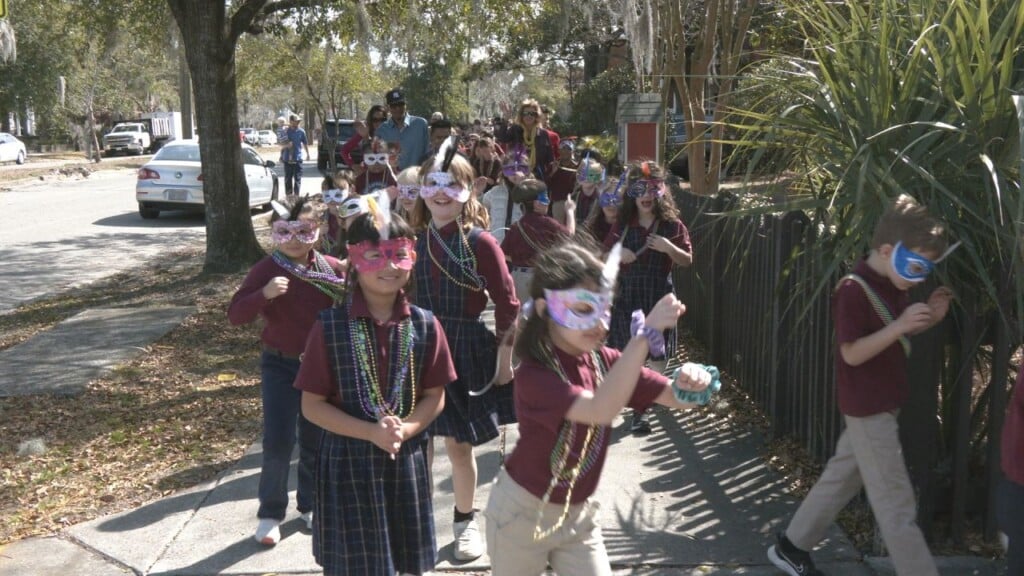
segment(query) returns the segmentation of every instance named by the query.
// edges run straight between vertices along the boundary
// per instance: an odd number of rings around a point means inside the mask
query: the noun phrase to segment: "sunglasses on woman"
[[[521,116],[526,117],[531,117],[535,118],[539,116],[538,112],[530,110],[526,111],[522,111]]]
[[[381,116],[379,117],[373,117],[371,118],[371,122],[376,123],[380,123],[385,121],[386,117]]]

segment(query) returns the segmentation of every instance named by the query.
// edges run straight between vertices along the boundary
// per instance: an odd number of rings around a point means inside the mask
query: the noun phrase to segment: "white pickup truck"
[[[151,148],[151,137],[144,123],[119,123],[107,134],[103,136],[103,147],[106,155],[111,155],[120,152],[139,155]]]
[[[145,152],[155,152],[164,144],[169,141],[183,138],[180,112],[154,112],[144,114],[138,119],[117,123],[110,132],[103,136],[103,147],[105,155],[120,153],[140,155]]]

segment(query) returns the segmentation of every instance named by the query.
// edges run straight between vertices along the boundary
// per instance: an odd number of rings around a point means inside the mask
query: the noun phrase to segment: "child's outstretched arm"
[[[873,358],[894,343],[902,336],[920,331],[930,326],[932,321],[932,312],[928,305],[923,303],[915,303],[906,308],[896,320],[875,332],[851,342],[842,343],[839,347],[840,354],[844,362],[851,366],[857,366]]]
[[[572,405],[566,414],[566,418],[572,421],[588,424],[609,425],[633,395],[640,373],[649,352],[649,339],[641,335],[634,335],[618,359],[605,376],[603,384],[594,392],[585,391]],[[660,332],[675,326],[678,318],[686,308],[672,293],[664,295],[645,318],[645,327]]]

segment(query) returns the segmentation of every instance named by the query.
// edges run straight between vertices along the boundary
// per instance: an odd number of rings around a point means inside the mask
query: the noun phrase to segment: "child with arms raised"
[[[245,324],[261,316],[266,324],[262,332],[261,383],[263,415],[262,463],[258,489],[258,524],[254,538],[263,545],[273,546],[281,539],[279,525],[285,518],[288,504],[288,474],[298,425],[299,460],[298,471],[297,508],[307,526],[311,526],[313,503],[313,468],[321,429],[304,419],[300,412],[300,393],[292,387],[299,370],[303,344],[319,312],[344,299],[344,285],[340,262],[313,249],[318,239],[320,225],[313,207],[304,197],[290,196],[283,203],[272,201],[271,227],[275,248],[273,254],[257,262],[249,272],[229,305],[228,316],[232,325]]]
[[[591,499],[598,483],[608,447],[611,423],[625,404],[641,409],[656,402],[674,408],[687,408],[695,402],[706,403],[714,390],[712,373],[693,363],[682,366],[671,380],[642,366],[649,353],[664,353],[662,331],[674,325],[685,307],[670,293],[661,298],[647,315],[633,311],[630,339],[622,352],[601,345],[607,333],[619,247],[614,248],[605,265],[597,258],[598,247],[569,242],[544,252],[538,258],[530,291],[532,301],[525,325],[516,339],[516,355],[523,361],[516,371],[515,396],[520,438],[495,484],[485,511],[488,549],[494,576],[532,576],[541,574],[548,564],[561,576],[611,576],[611,570]]]
[[[426,459],[426,429],[443,408],[445,386],[456,378],[443,329],[432,314],[408,303],[402,290],[408,281],[416,258],[413,230],[399,217],[387,217],[387,199],[382,207],[372,206],[371,212],[356,217],[348,229],[351,295],[344,306],[324,311],[311,331],[295,387],[302,391],[302,414],[326,431],[320,444],[316,479],[313,548],[315,557],[327,575],[370,574],[423,574],[434,567],[436,557],[430,477]]]

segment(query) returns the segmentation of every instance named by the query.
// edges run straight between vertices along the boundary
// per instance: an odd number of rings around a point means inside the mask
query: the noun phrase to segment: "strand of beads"
[[[273,261],[281,267],[298,278],[310,284],[336,301],[340,301],[344,299],[345,285],[344,279],[338,276],[322,254],[314,250],[314,259],[311,267],[302,266],[293,262],[289,258],[279,251],[275,250],[272,255]]]
[[[478,292],[486,288],[486,281],[476,270],[477,263],[475,255],[469,246],[467,238],[463,230],[461,217],[455,221],[460,238],[459,249],[459,255],[455,254],[441,236],[435,225],[431,222],[427,239],[427,251],[432,261],[451,282],[465,289]],[[436,259],[430,247],[431,239],[436,243],[440,244],[448,259],[458,267],[463,276],[469,279],[469,284],[457,279]]]
[[[577,424],[569,421],[564,421],[550,459],[551,480],[541,500],[534,529],[533,540],[539,541],[549,537],[562,526],[568,516],[572,493],[578,479],[588,473],[596,463],[603,449],[608,430],[606,426],[596,425],[588,425],[580,451],[573,466],[569,466],[569,459],[576,437],[575,431]],[[555,489],[560,487],[566,489],[565,502],[559,519],[549,528],[543,530],[543,513]],[[547,364],[555,370],[567,386],[571,384],[560,362],[548,345],[544,347]],[[603,382],[604,372],[602,363],[597,351],[590,351],[591,359],[595,372],[595,389]]]
[[[356,386],[360,406],[366,415],[375,419],[388,415],[406,418],[415,408],[415,361],[413,351],[413,338],[410,318],[406,319],[392,328],[391,344],[398,347],[397,368],[391,378],[391,384],[386,393],[382,388],[376,365],[376,354],[377,346],[373,328],[369,320],[352,318],[349,314],[350,346],[352,357],[356,364]],[[409,409],[405,410],[404,385],[408,375],[410,379],[410,396]]]

